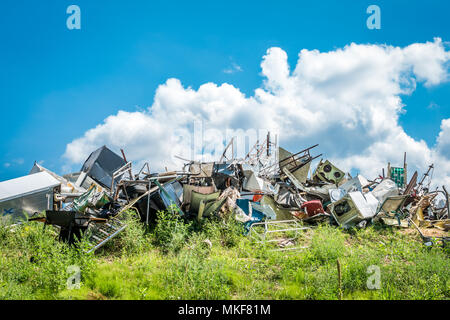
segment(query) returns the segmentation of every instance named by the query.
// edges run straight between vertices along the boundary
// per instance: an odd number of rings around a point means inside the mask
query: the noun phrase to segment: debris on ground
[[[431,176],[435,166],[431,165],[420,181],[416,171],[408,183],[407,175],[406,152],[403,167],[394,167],[388,162],[386,177],[382,167],[382,175],[371,180],[359,174],[353,177],[336,166],[331,160],[321,158],[315,170],[311,173],[312,161],[320,157],[311,154],[318,145],[293,153],[271,142],[270,133],[262,144],[257,143],[243,159],[234,157],[234,140],[230,141],[219,161],[207,162],[190,161],[184,165],[182,170],[152,173],[147,162],[136,174],[122,149],[121,156],[104,146],[92,152],[78,172],[60,176],[35,163],[29,175],[0,183],[0,208],[2,220],[12,224],[27,221],[40,221],[47,225],[54,225],[60,227],[60,239],[72,243],[83,234],[87,234],[91,244],[89,251],[95,251],[126,228],[125,212],[133,211],[140,220],[147,225],[155,221],[157,211],[165,210],[189,220],[200,220],[212,217],[227,219],[232,216],[243,224],[246,233],[257,240],[277,243],[280,249],[285,250],[296,248],[295,239],[302,236],[302,232],[324,222],[345,228],[362,228],[374,222],[402,229],[416,230],[427,245],[439,242],[446,245],[450,226],[449,211],[449,195],[446,188],[430,190]],[[439,230],[440,237],[427,236],[427,229]],[[232,156],[228,151],[233,148]]]

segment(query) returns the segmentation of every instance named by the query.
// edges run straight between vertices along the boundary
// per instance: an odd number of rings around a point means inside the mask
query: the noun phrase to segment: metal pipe
[[[317,158],[323,155],[321,154],[318,155],[314,157],[311,157],[310,159],[294,168],[290,169],[291,172],[293,172],[299,169],[305,165],[311,162]],[[283,167],[285,167],[289,164],[293,162],[300,160],[298,159],[293,159],[293,160],[285,164],[283,164]]]
[[[128,226],[126,225],[124,225],[121,227],[116,231],[108,236],[95,246],[86,252],[89,253],[96,250],[102,246],[108,241],[112,238],[114,237]]]
[[[149,216],[149,212],[150,200],[150,195],[151,197],[150,191],[147,197],[148,198],[147,201],[146,219],[146,223],[148,227]],[[148,188],[149,192],[151,189],[151,181],[149,181]]]
[[[449,202],[449,198],[448,193],[444,185],[442,186],[446,196],[446,201],[447,211],[447,215],[450,216],[450,211],[449,206],[450,208]]]

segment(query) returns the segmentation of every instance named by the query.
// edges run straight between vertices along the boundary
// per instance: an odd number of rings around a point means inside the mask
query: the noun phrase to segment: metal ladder
[[[122,213],[130,209],[142,198],[148,195],[153,191],[157,189],[158,187],[146,192],[137,198],[133,200],[121,209],[119,213],[114,217],[110,219],[105,223],[97,223],[88,231],[92,233],[89,238],[89,242],[93,245],[87,249],[86,252],[89,253],[96,250],[102,246],[113,238],[125,229],[128,226],[118,218]]]
[[[89,243],[92,245],[85,252],[89,253],[96,250],[102,246],[113,238],[125,229],[128,226],[117,218],[113,218],[104,223],[98,223],[94,224],[92,228],[89,229],[90,234],[89,237]]]

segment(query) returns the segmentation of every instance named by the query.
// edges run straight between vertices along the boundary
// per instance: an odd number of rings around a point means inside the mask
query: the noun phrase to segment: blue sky
[[[0,119],[0,181],[27,174],[35,160],[44,160],[44,166],[57,172],[61,170],[66,145],[119,110],[132,111],[144,109],[152,105],[156,88],[170,77],[180,79],[184,85],[196,88],[205,82],[230,83],[250,97],[261,84],[261,58],[271,46],[281,47],[287,53],[290,66],[294,68],[300,49],[327,51],[342,47],[352,42],[404,46],[417,42],[432,41],[435,36],[450,42],[450,3],[443,1],[195,1],[104,1],[97,0],[44,1],[3,0],[0,5],[0,71],[0,104],[2,112]],[[412,95],[402,97],[408,111],[400,117],[400,123],[408,135],[416,139],[424,139],[431,147],[435,142],[442,119],[450,117],[450,85],[448,82],[428,88],[420,84]],[[66,26],[66,7],[75,3],[81,8],[82,30],[68,30]],[[381,30],[369,30],[366,26],[366,9],[371,3],[381,7]],[[237,64],[243,71],[231,73],[223,72]]]

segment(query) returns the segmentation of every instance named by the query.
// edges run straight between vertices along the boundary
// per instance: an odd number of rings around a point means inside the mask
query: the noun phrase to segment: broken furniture
[[[245,230],[248,232],[250,227],[253,223],[259,222],[265,219],[275,218],[270,211],[264,211],[260,205],[254,205],[259,203],[250,201],[249,199],[237,199],[236,202],[237,208],[239,215],[237,218],[238,220],[243,222]]]
[[[319,145],[317,144],[306,149],[300,151],[294,154],[290,152],[283,148],[279,147],[279,161],[280,175],[283,173],[283,169],[286,168],[299,182],[304,183],[306,182],[310,168],[311,162],[323,154],[319,154],[318,156],[312,157],[309,151]]]
[[[215,192],[216,190],[215,186],[204,186],[200,185],[184,184],[183,187],[183,193],[184,207],[187,212],[191,211],[190,210],[190,206],[191,202],[192,194],[193,191],[200,194],[211,194]]]
[[[259,243],[277,243],[280,248],[276,251],[293,250],[297,250],[306,248],[306,246],[297,246],[295,242],[302,236],[305,237],[304,230],[311,230],[311,227],[305,227],[300,224],[298,220],[292,220],[267,221],[261,222],[256,222],[250,225],[248,236]]]
[[[393,225],[391,226],[397,225],[403,227],[408,227],[407,221],[405,220],[406,216],[402,209],[406,200],[408,197],[408,195],[402,195],[398,196],[391,196],[385,199],[385,200],[378,211],[375,218],[379,218],[387,225]]]
[[[304,209],[308,217],[311,217],[318,214],[322,214],[325,213],[322,204],[320,200],[313,200],[305,202],[301,205],[301,209]]]
[[[229,213],[234,213],[234,218],[242,223],[247,233],[262,230],[263,240],[270,236],[280,235],[279,245],[284,248],[292,247],[294,240],[282,235],[285,230],[287,234],[300,230],[297,224],[337,223],[345,228],[379,220],[387,224],[409,226],[407,218],[411,218],[420,228],[430,228],[446,232],[450,226],[448,218],[449,208],[448,193],[443,185],[442,190],[430,191],[430,184],[432,164],[422,180],[417,184],[417,171],[406,186],[406,155],[403,171],[388,165],[388,176],[382,174],[371,181],[360,175],[352,177],[329,162],[320,160],[312,175],[309,170],[313,160],[320,156],[312,156],[310,152],[316,145],[296,153],[292,153],[271,142],[269,133],[262,143],[257,142],[244,158],[237,158],[235,154],[235,138],[228,144],[219,161],[203,162],[178,158],[188,161],[181,171],[150,172],[150,165],[146,162],[137,174],[133,174],[132,162],[128,162],[123,151],[121,157],[104,146],[92,152],[85,162],[80,172],[60,176],[35,163],[29,176],[0,183],[0,207],[3,218],[24,212],[24,217],[46,209],[55,211],[48,215],[48,223],[63,225],[64,231],[60,237],[73,242],[72,235],[86,234],[90,245],[88,252],[98,249],[126,228],[125,217],[130,210],[138,213],[140,220],[148,225],[156,219],[158,211],[164,210],[181,216],[185,219],[202,219],[215,216],[226,220]],[[30,199],[40,203],[34,206],[29,205]],[[15,209],[8,206],[16,200]]]
[[[205,205],[207,203],[216,201],[219,196],[220,196],[220,192],[219,191],[207,194],[200,193],[192,190],[191,194],[190,205],[190,210],[189,212],[194,215],[196,215],[199,213],[201,202]]]
[[[225,198],[219,199],[218,198],[211,200],[206,200],[208,201],[202,200],[200,201],[197,219],[200,220],[204,217],[209,217],[217,213],[225,203],[228,200]]]

